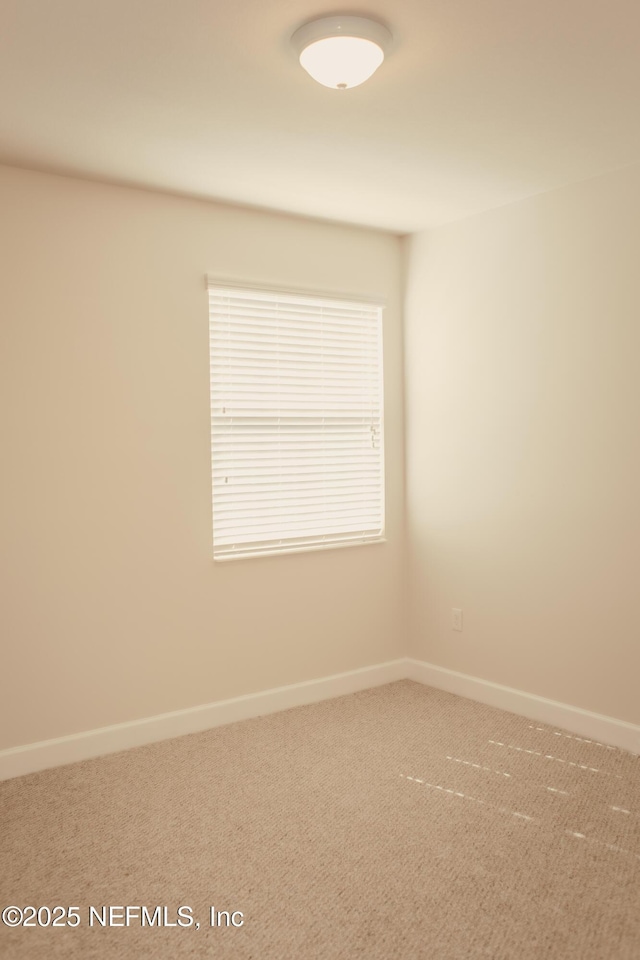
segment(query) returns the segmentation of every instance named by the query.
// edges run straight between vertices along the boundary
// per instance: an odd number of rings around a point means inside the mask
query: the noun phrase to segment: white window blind
[[[382,540],[384,531],[384,481],[381,305],[227,286],[209,281],[214,556],[217,560]]]

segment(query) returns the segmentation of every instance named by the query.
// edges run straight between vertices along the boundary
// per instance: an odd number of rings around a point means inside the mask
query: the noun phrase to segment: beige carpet
[[[265,960],[424,958],[431,960],[640,960],[640,759],[445,693],[405,682],[0,784],[0,906],[78,906],[82,922],[76,929],[0,929],[2,960],[218,958]],[[200,929],[143,927],[134,910],[130,927],[89,927],[89,906],[167,906],[170,921],[179,905],[190,905]],[[219,911],[243,911],[243,927],[209,928],[209,906]]]

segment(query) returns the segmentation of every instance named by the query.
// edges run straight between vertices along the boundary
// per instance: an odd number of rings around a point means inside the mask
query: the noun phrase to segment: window
[[[380,304],[237,287],[209,281],[214,559],[281,553],[383,540],[384,532],[384,475],[382,374],[382,308]]]

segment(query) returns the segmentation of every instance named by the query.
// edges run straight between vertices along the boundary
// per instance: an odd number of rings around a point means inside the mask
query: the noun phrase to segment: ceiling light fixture
[[[293,34],[291,41],[299,57],[300,64],[319,84],[336,89],[346,89],[357,86],[370,78],[383,61],[385,51],[391,40],[391,34],[384,25],[368,18],[356,16],[334,16],[320,19],[304,24]]]

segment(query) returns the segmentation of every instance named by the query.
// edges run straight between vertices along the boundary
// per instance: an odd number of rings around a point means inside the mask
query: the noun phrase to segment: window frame
[[[386,493],[384,343],[384,311],[387,304],[384,297],[312,290],[305,288],[294,288],[271,284],[230,280],[213,275],[206,275],[206,285],[209,302],[208,317],[209,323],[210,373],[210,401],[213,558],[215,563],[312,552],[358,546],[386,543]],[[380,491],[379,498],[380,522],[379,531],[364,537],[343,534],[342,540],[339,533],[325,533],[318,541],[277,544],[265,539],[269,548],[257,549],[257,539],[248,547],[216,553],[216,489],[214,473],[215,468],[213,346],[212,334],[214,321],[211,305],[211,290],[244,291],[267,297],[296,298],[321,301],[328,305],[348,305],[377,310],[376,325],[377,365],[378,381],[376,394],[379,412],[379,477]]]

